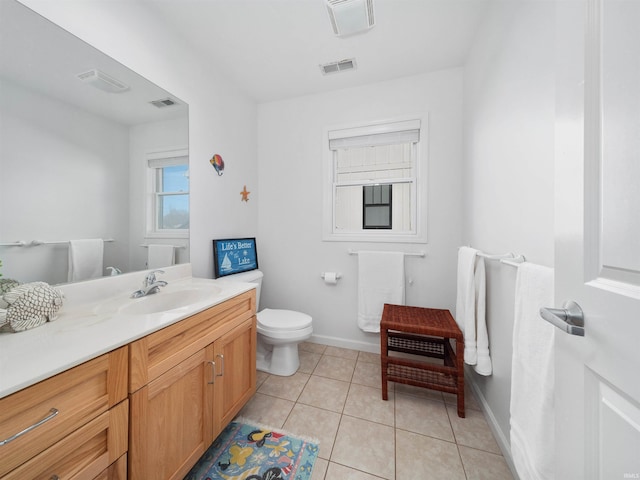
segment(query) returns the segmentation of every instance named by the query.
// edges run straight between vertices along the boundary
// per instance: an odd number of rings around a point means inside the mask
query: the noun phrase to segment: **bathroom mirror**
[[[2,278],[11,278],[23,282],[40,281],[56,284],[68,282],[68,252],[70,239],[104,238],[104,276],[112,266],[123,273],[146,269],[148,245],[153,243],[175,245],[175,263],[189,262],[188,213],[188,105],[176,97],[14,0],[2,0],[0,4],[0,257]],[[154,185],[168,185],[162,174],[163,167],[177,163],[182,178],[178,192],[182,201],[177,202],[181,219],[178,225],[154,227],[162,213],[159,205],[172,204],[153,193]]]

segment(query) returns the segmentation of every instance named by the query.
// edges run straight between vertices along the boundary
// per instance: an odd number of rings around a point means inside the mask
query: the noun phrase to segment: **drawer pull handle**
[[[54,476],[53,474],[50,478],[50,480],[59,480],[59,476],[54,474]]]
[[[221,372],[217,376],[221,377],[224,376],[224,364],[225,366],[224,359],[224,355],[222,354],[218,354],[217,357],[219,357],[221,360]]]
[[[19,432],[4,440],[0,441],[0,446],[5,445],[36,428],[48,421],[54,418],[59,412],[57,408],[52,408],[49,415],[36,423]]]
[[[212,380],[207,383],[210,384],[215,384],[215,379],[216,375],[215,370],[216,369],[214,361],[208,361],[212,366]]]

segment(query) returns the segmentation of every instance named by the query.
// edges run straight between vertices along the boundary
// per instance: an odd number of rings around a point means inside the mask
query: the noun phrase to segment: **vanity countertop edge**
[[[195,288],[204,289],[214,286],[221,290],[218,294],[186,306],[156,313],[133,315],[117,313],[95,313],[95,305],[104,302],[87,303],[62,309],[57,319],[34,329],[16,333],[0,333],[0,399],[69,369],[134,341],[255,288],[256,284],[236,282],[219,282],[215,280],[190,277],[171,279],[166,291]],[[109,299],[105,302],[118,301],[125,293],[121,292]]]

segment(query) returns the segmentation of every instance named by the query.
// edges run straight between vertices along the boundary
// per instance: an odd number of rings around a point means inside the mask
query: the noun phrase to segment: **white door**
[[[556,479],[640,479],[640,0],[602,0],[556,1],[557,82],[555,252],[555,308],[567,300],[574,300],[584,311],[584,337],[556,331],[556,394]]]

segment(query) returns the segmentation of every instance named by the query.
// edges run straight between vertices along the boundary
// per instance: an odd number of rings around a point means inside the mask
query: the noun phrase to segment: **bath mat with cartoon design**
[[[317,441],[301,438],[259,425],[253,425],[243,420],[237,419],[226,427],[188,474],[184,480],[302,480],[309,480],[318,452]]]

